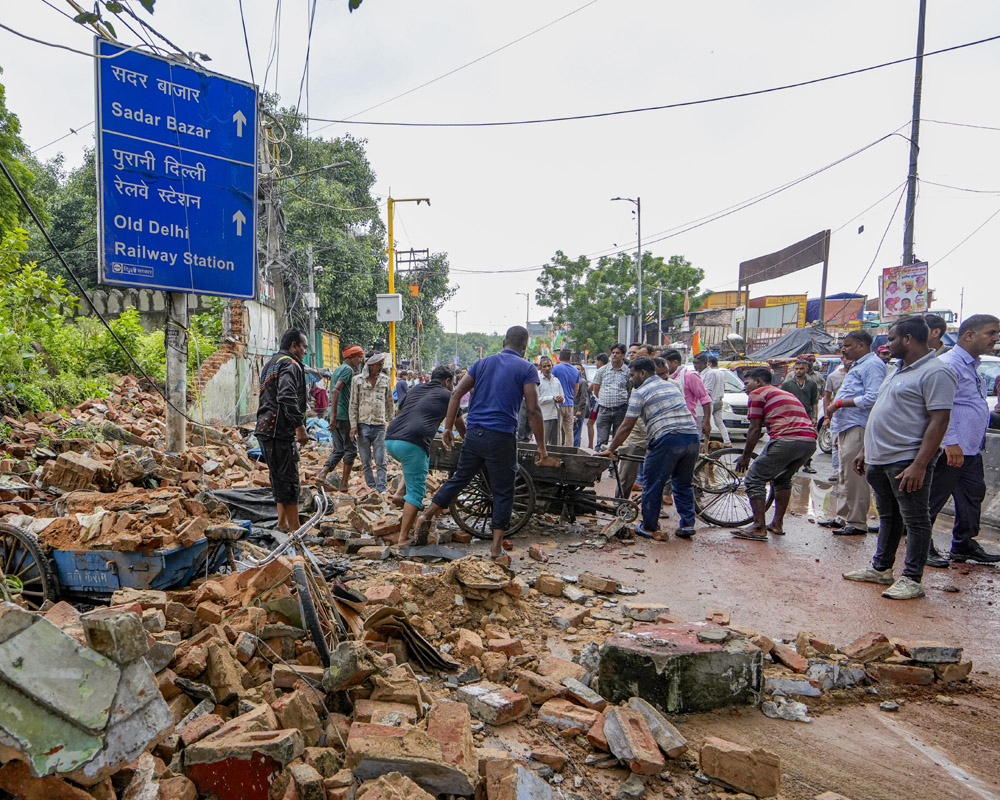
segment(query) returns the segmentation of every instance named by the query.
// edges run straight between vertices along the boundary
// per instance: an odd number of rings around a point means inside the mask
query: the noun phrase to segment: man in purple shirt
[[[986,492],[982,452],[989,420],[989,411],[982,379],[978,373],[979,357],[992,352],[1000,334],[1000,319],[993,315],[977,314],[966,319],[960,327],[956,346],[937,357],[955,372],[958,382],[950,422],[942,442],[944,449],[934,469],[929,502],[932,523],[949,498],[954,498],[955,515],[950,556],[953,562],[1000,563],[1000,555],[985,551],[975,538],[979,532],[981,508]],[[927,566],[948,568],[949,560],[936,550],[932,541]]]
[[[464,437],[456,471],[434,496],[431,505],[418,520],[417,543],[425,544],[432,521],[457,498],[460,493],[482,470],[486,472],[493,495],[492,522],[493,539],[491,557],[501,558],[503,535],[509,527],[512,515],[517,464],[516,430],[520,405],[524,401],[530,426],[537,442],[536,463],[547,457],[542,418],[538,403],[539,375],[534,365],[524,359],[529,337],[525,327],[515,326],[507,330],[501,353],[481,359],[472,366],[453,391],[444,422],[443,445],[450,448],[453,442],[453,429],[463,394],[472,392]]]

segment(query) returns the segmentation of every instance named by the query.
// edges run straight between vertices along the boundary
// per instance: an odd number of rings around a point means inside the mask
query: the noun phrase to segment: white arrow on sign
[[[233,115],[232,120],[237,124],[237,136],[241,138],[243,134],[243,126],[247,123],[247,119],[241,110],[237,110],[237,112]]]
[[[242,211],[238,211],[233,215],[232,220],[236,223],[237,231],[237,236],[242,236],[242,227],[246,222],[246,218]]]

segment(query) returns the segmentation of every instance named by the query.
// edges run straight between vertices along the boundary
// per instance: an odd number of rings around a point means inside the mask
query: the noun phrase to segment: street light
[[[637,277],[639,324],[640,328],[639,333],[639,341],[643,343],[645,339],[644,330],[644,322],[643,299],[641,233],[641,198],[615,197],[610,201],[626,201],[636,205],[637,221]]]
[[[526,324],[525,328],[527,331],[530,318],[530,293],[526,292],[514,292],[518,295],[525,296],[526,300]]]
[[[451,311],[455,316],[455,349],[454,366],[458,366],[459,359],[458,342],[459,344],[458,323],[458,315],[466,312],[463,310]]]

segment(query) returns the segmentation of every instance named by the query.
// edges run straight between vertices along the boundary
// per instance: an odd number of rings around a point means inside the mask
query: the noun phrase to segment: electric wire
[[[83,51],[60,44],[46,41],[28,35],[18,31],[5,24],[0,21],[0,27],[17,36],[26,40],[49,47],[64,50],[94,59],[111,59],[119,57],[129,52],[152,47],[144,43],[126,47],[122,50],[115,53],[103,55]]]
[[[77,135],[82,131],[94,124],[94,119],[89,122],[75,129],[70,127],[69,132],[58,138],[30,151],[33,155],[73,135]]]
[[[188,415],[168,399],[155,380],[151,377],[128,349],[106,319],[97,308],[89,294],[52,239],[48,231],[27,199],[19,185],[17,184],[4,161],[0,158],[0,169],[14,190],[23,205],[80,293],[81,297],[86,300],[94,314],[111,335],[115,342],[139,373],[162,398],[167,405],[189,422],[201,426],[202,424]]]
[[[396,127],[464,128],[497,127],[546,124],[550,123],[596,119],[689,107],[774,93],[836,80],[914,61],[919,56],[909,56],[874,65],[798,82],[743,92],[659,105],[610,111],[545,118],[475,122],[417,122],[395,121],[366,121],[315,117],[312,121],[341,124]],[[999,34],[992,36],[924,53],[924,58],[1000,40]]]
[[[977,194],[1000,194],[1000,190],[987,190],[962,187],[920,179],[920,183],[932,186],[958,191]]]
[[[589,2],[497,48],[483,55],[388,99],[368,107],[345,118],[349,120],[395,101],[457,73],[513,46],[582,11],[595,4],[599,0],[591,0]],[[317,129],[317,132],[331,126],[336,123],[330,123]]]
[[[256,86],[256,81],[254,75],[253,64],[249,44],[243,5],[243,0],[239,0],[239,8],[241,20],[243,36],[247,55],[251,81]]]
[[[991,221],[1000,214],[1000,207],[983,222],[941,257],[934,262],[934,267],[937,268],[945,259],[951,255],[982,229]]]

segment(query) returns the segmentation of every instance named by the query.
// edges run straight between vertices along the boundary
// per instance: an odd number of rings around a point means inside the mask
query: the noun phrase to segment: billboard
[[[768,307],[783,306],[793,304],[798,306],[798,317],[796,327],[801,328],[806,326],[806,318],[807,296],[803,294],[799,295],[767,296],[765,299],[764,307]]]
[[[880,316],[882,321],[890,321],[912,314],[923,314],[927,312],[929,303],[928,292],[928,263],[919,263],[914,265],[887,268],[883,269],[880,285]]]
[[[722,291],[720,292],[711,292],[705,299],[700,310],[732,309],[745,303],[747,298],[747,293],[744,291]]]

